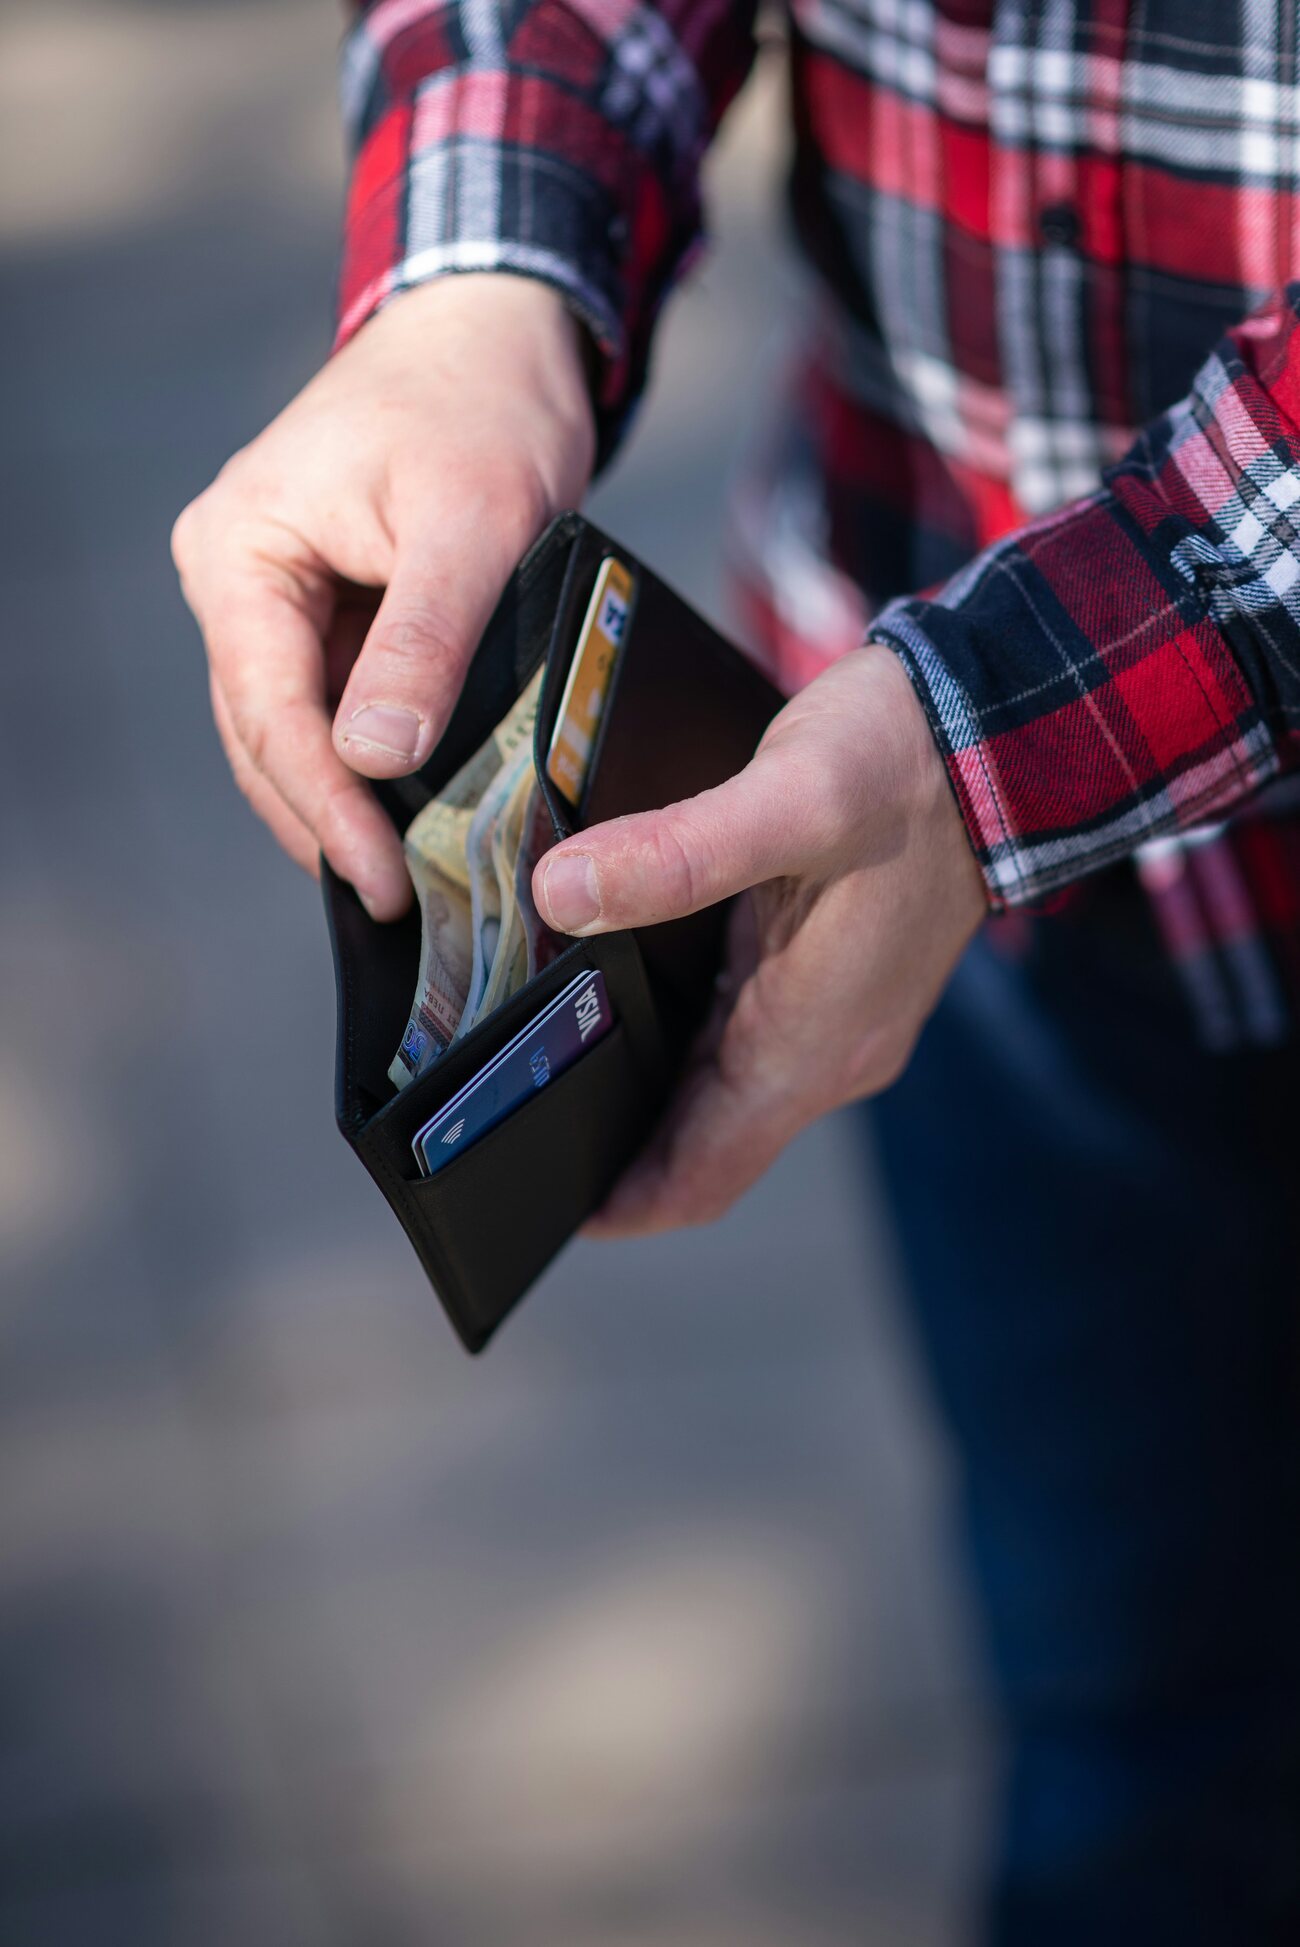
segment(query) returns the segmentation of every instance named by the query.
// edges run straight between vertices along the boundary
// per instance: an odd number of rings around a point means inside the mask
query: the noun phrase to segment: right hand
[[[265,431],[232,459],[175,523],[172,552],[207,648],[215,720],[237,783],[287,852],[312,873],[321,850],[378,919],[396,918],[412,897],[398,835],[362,780],[405,775],[427,759],[456,701],[471,656],[512,568],[556,511],[581,502],[594,460],[594,427],[581,328],[555,292],[539,282],[495,273],[447,277],[403,295],[363,327]]]

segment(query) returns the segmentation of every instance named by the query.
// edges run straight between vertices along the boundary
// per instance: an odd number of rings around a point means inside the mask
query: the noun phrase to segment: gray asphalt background
[[[332,991],[317,891],[279,858],[230,785],[208,720],[201,657],[166,558],[172,515],[305,379],[326,348],[341,172],[332,90],[337,11],[326,1],[9,0],[0,14],[0,562],[3,588],[0,1022],[0,1942],[6,1947],[423,1943],[461,1947],[948,1947],[964,1938],[992,1766],[947,1527],[951,1484],[912,1355],[869,1166],[847,1121],[813,1130],[716,1230],[635,1246],[573,1246],[483,1363],[462,1356],[385,1209],[331,1127]],[[650,408],[594,511],[714,614],[723,478],[795,285],[776,230],[779,76],[771,74],[731,129],[713,167],[718,250],[671,315]]]

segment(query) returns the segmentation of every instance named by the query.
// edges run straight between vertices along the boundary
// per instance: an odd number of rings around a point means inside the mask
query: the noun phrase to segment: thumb
[[[533,878],[534,900],[543,919],[558,931],[583,935],[662,922],[692,913],[767,880],[800,871],[815,853],[810,822],[786,778],[777,754],[763,751],[740,774],[717,787],[664,809],[626,816],[592,828],[555,847],[540,861]]]
[[[465,672],[515,561],[479,537],[475,545],[452,549],[435,559],[427,553],[400,549],[388,586],[346,684],[335,716],[333,734],[336,749],[352,769],[374,779],[401,776],[423,765],[438,740],[460,692]]]

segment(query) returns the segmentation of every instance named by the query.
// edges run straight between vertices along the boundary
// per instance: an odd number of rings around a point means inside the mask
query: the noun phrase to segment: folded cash
[[[527,880],[551,838],[549,820],[536,783],[530,749],[542,679],[540,671],[493,734],[413,820],[404,838],[404,854],[420,906],[422,937],[419,977],[408,1023],[388,1073],[398,1089],[423,1073],[449,1045],[526,981],[559,947],[538,917]]]
[[[466,848],[471,904],[472,967],[468,993],[457,1032],[463,1033],[480,1011],[500,936],[502,916],[500,889],[492,855],[493,827],[503,802],[499,789],[500,771],[474,814],[467,831]]]
[[[515,870],[515,899],[523,924],[527,949],[526,978],[531,979],[554,959],[568,942],[545,925],[537,911],[532,894],[532,877],[537,864],[553,842],[554,835],[549,811],[540,790],[534,788],[525,820],[524,835]]]
[[[530,748],[525,744],[515,749],[490,783],[472,819],[467,838],[474,954],[469,993],[458,1031],[463,1035],[500,996],[497,972],[504,937],[512,930],[513,881],[507,884],[502,871],[503,850],[507,842],[506,830],[518,817],[516,801],[521,790],[525,790],[533,774]]]

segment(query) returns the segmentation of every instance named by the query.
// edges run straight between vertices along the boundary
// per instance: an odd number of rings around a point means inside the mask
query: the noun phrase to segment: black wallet
[[[724,907],[659,926],[577,940],[399,1093],[387,1077],[415,992],[421,947],[418,911],[390,925],[373,922],[350,887],[322,864],[322,878],[338,989],[336,1112],[340,1128],[392,1206],[465,1347],[478,1352],[557,1251],[601,1201],[648,1135],[710,1004],[723,946]],[[532,755],[557,838],[621,814],[663,806],[719,783],[745,766],[782,699],[743,656],[637,559],[575,512],[553,521],[515,571],[486,630],[445,734],[421,771],[374,789],[400,831],[480,746],[545,661]],[[411,1146],[415,1133],[585,966],[601,971],[616,1023],[590,1050],[433,1176],[422,1176]],[[637,590],[589,765],[580,814],[553,788],[544,764],[569,667],[600,564],[611,553],[632,570]]]

